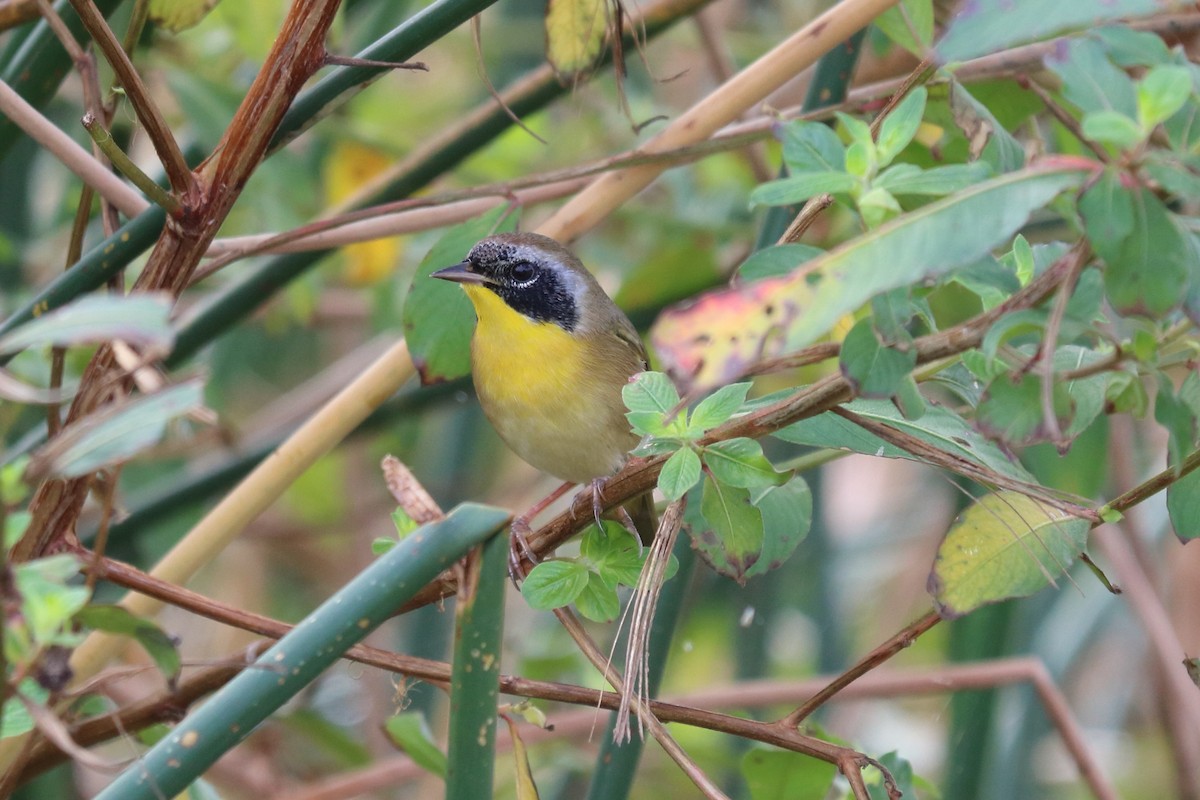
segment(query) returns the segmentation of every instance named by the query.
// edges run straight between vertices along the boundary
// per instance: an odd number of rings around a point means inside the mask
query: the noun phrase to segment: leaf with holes
[[[987,495],[961,515],[941,543],[928,582],[928,589],[941,616],[947,619],[960,617],[983,605],[1029,595],[1056,582],[1084,549],[1090,525],[1088,521],[1074,517],[1018,493],[1003,492]]]
[[[703,485],[700,508],[706,526],[699,529],[693,528],[690,533],[699,553],[714,570],[743,584],[749,570],[762,553],[764,532],[762,514],[752,503],[749,490],[717,482],[707,476]]]
[[[746,577],[752,577],[780,567],[794,552],[811,528],[812,516],[812,495],[807,483],[799,476],[794,476],[786,483],[752,491],[752,502],[762,515],[764,533],[762,550],[759,557],[746,573]]]

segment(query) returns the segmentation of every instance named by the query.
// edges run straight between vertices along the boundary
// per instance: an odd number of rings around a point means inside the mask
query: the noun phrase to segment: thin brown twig
[[[1079,122],[1070,114],[1035,80],[1026,76],[1020,76],[1017,81],[1020,86],[1033,92],[1043,103],[1048,112],[1074,136],[1094,153],[1101,162],[1107,164],[1112,161],[1112,156],[1101,146],[1084,135]]]
[[[180,197],[187,197],[194,189],[194,178],[173,135],[121,44],[91,0],[69,0],[85,27],[111,66],[130,100],[156,151],[173,190]]]
[[[792,728],[797,726],[817,709],[847,686],[914,643],[919,637],[942,620],[935,611],[931,611],[910,624],[878,646],[814,695],[779,721],[780,725]]]

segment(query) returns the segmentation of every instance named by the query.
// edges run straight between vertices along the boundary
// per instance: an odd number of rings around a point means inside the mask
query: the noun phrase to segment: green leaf
[[[1119,66],[1125,68],[1139,66],[1152,66],[1167,62],[1171,56],[1168,48],[1160,36],[1147,31],[1138,31],[1123,25],[1112,25],[1092,31],[1091,35],[1097,38],[1104,44],[1110,59]]]
[[[896,198],[884,189],[878,188],[872,188],[860,196],[857,201],[857,205],[867,227],[871,229],[877,228],[884,223],[900,215],[902,210]]]
[[[740,770],[752,800],[790,800],[794,798],[822,798],[828,796],[837,772],[836,766],[801,754],[762,745],[754,745],[742,758]]]
[[[717,482],[707,476],[703,485],[700,509],[706,524],[704,529],[691,531],[693,541],[702,557],[717,572],[744,583],[748,571],[758,559],[762,551],[764,539],[762,513],[752,504],[749,490]]]
[[[889,398],[897,393],[900,381],[910,373],[916,364],[916,351],[912,347],[904,351],[884,346],[877,338],[872,318],[863,318],[853,327],[844,339],[839,357],[839,365],[842,373],[855,389],[856,393],[867,398]]]
[[[1083,38],[1073,38],[1046,59],[1046,66],[1063,81],[1062,93],[1064,97],[1085,113],[1101,111],[1115,111],[1131,119],[1137,116],[1136,92],[1132,81],[1125,72],[1114,65],[1108,57],[1103,46],[1094,40]]]
[[[74,616],[77,621],[89,628],[132,638],[140,644],[169,682],[173,684],[180,674],[181,660],[175,640],[152,621],[136,616],[120,605],[88,605]]]
[[[657,484],[660,491],[669,502],[677,500],[685,494],[700,480],[701,472],[701,465],[700,458],[692,448],[686,446],[680,448],[671,455],[664,464],[660,473]]]
[[[665,418],[680,405],[680,397],[671,380],[664,373],[648,371],[641,373],[622,388],[622,397],[628,412],[626,416],[636,434],[658,436],[682,434],[686,429],[686,422],[684,413],[677,414],[668,424]]]
[[[941,615],[948,619],[962,616],[983,605],[1032,594],[1051,583],[1068,568],[1085,546],[1090,525],[1087,521],[1072,517],[1021,494],[1002,492],[985,496],[962,515],[940,545],[929,580],[929,590]]]
[[[7,514],[4,520],[3,537],[2,546],[9,551],[22,538],[32,519],[32,514],[27,511],[15,511]]]
[[[964,190],[977,183],[991,176],[992,169],[985,161],[966,164],[954,164],[910,172],[898,168],[912,165],[898,164],[881,173],[872,185],[876,188],[883,188],[895,195],[941,196]]]
[[[1123,151],[1132,149],[1142,142],[1146,135],[1134,120],[1119,112],[1110,110],[1087,112],[1083,119],[1081,129],[1084,136],[1093,141],[1111,145],[1117,149]]]
[[[890,8],[874,20],[874,24],[893,42],[922,59],[933,42],[934,16],[932,0],[902,0],[899,4]]]
[[[1125,241],[1133,231],[1134,225],[1133,204],[1130,190],[1122,186],[1119,174],[1113,170],[1105,170],[1094,183],[1080,197],[1078,207],[1085,224],[1085,231],[1092,246],[1100,254],[1108,253],[1116,257]]]
[[[643,559],[642,546],[639,540],[619,523],[605,519],[602,530],[593,525],[586,530],[581,541],[581,555],[601,577],[611,584],[635,585],[639,577]]]
[[[1147,131],[1174,115],[1188,100],[1192,93],[1192,80],[1189,70],[1183,66],[1159,65],[1150,70],[1137,84],[1136,96],[1138,119]]]
[[[829,126],[824,123],[800,120],[790,123],[784,127],[783,146],[783,160],[791,172],[798,173],[823,172],[844,172],[844,147],[837,135]]]
[[[1187,395],[1195,392],[1196,382],[1192,380],[1196,373],[1190,373],[1188,380],[1193,382],[1189,386],[1186,380],[1177,393],[1168,377],[1160,374],[1154,408],[1154,419],[1168,431],[1168,465],[1178,471],[1183,460],[1193,449],[1200,431],[1195,408],[1187,401]]]
[[[811,527],[812,517],[812,495],[807,483],[798,475],[783,484],[752,492],[752,502],[762,515],[764,532],[763,547],[759,558],[746,573],[746,577],[752,577],[780,567],[792,555],[799,544],[807,535]]]
[[[1064,2],[1060,0],[1023,0],[1019,4],[1006,0],[975,0],[959,10],[936,49],[942,62],[957,62],[1006,49],[1018,44],[1040,40],[1062,32],[1099,25],[1107,21],[1159,13],[1170,7],[1183,7],[1183,0],[1106,0],[1102,2]]]
[[[1184,544],[1200,537],[1200,470],[1193,470],[1168,486],[1166,494],[1166,503],[1169,516],[1176,535]]]
[[[1161,153],[1150,153],[1143,166],[1147,174],[1169,192],[1183,199],[1194,202],[1200,198],[1200,177],[1183,162],[1172,160]]]
[[[540,610],[549,610],[566,606],[574,602],[584,589],[588,581],[589,571],[584,565],[572,560],[556,560],[544,561],[535,566],[521,584],[520,591],[531,607]]]
[[[620,612],[620,602],[616,589],[616,584],[605,580],[603,576],[594,572],[589,572],[587,582],[584,588],[574,601],[576,609],[586,618],[592,621],[603,623],[616,619]]]
[[[791,275],[711,292],[661,313],[652,331],[653,347],[670,373],[694,388],[724,385],[743,372],[747,364],[800,349],[821,337],[841,318],[881,292],[935,278],[982,257],[1014,233],[1030,215],[1064,189],[1081,184],[1088,171],[1075,164],[1068,166],[1042,167],[1007,174],[916,209],[817,258]],[[987,219],[989,224],[981,229],[977,221]]]
[[[397,507],[391,514],[391,518],[395,528],[398,539],[403,539],[420,527],[420,524],[414,519],[401,507]]]
[[[423,383],[427,385],[453,379],[467,374],[471,370],[469,349],[475,318],[474,309],[461,287],[450,282],[428,278],[432,272],[460,262],[476,242],[496,232],[514,230],[516,219],[511,216],[501,222],[510,205],[505,203],[479,217],[449,228],[435,244],[417,268],[404,308],[402,318],[408,346]]]
[[[924,86],[918,86],[909,93],[883,120],[876,145],[879,165],[884,166],[889,164],[911,143],[919,128],[924,115],[928,94]]]
[[[912,764],[899,756],[896,751],[892,751],[880,757],[879,761],[890,774],[895,782],[897,789],[902,797],[916,797]],[[890,800],[891,796],[883,780],[883,775],[877,768],[869,767],[863,771],[865,780],[868,785],[868,795],[871,800]]]
[[[175,338],[169,319],[172,306],[171,297],[164,293],[135,293],[130,295],[88,295],[24,324],[0,338],[0,353],[17,352],[26,348],[52,345],[65,347],[74,345],[96,343],[118,339],[135,346],[169,350]]]
[[[950,107],[954,124],[961,130],[968,142],[969,154],[972,159],[981,159],[997,173],[1011,172],[1022,167],[1025,162],[1024,148],[995,117],[989,108],[982,103],[957,81],[951,81],[950,86]]]
[[[806,262],[823,254],[825,250],[806,244],[792,243],[767,247],[753,253],[736,271],[738,281],[747,282],[787,274]]]
[[[757,440],[741,437],[732,439],[716,442],[703,448],[703,462],[719,483],[741,488],[759,488],[781,483],[786,477],[778,472],[762,452],[761,444]]]
[[[1118,216],[1127,208],[1122,204],[1118,213],[1096,215],[1097,223],[1089,222],[1085,206],[1080,202],[1089,236],[1097,253],[1106,262],[1105,283],[1110,302],[1120,312],[1160,317],[1183,302],[1188,276],[1200,272],[1196,253],[1188,237],[1181,231],[1160,199],[1147,189],[1139,187],[1126,191],[1131,205],[1127,209],[1131,215],[1131,232],[1119,241],[1095,231],[1108,220],[1123,228],[1127,223]]]
[[[21,735],[34,729],[34,721],[22,700],[17,697],[10,697],[3,704],[3,718],[0,724],[0,738],[4,739]],[[24,678],[17,690],[23,697],[36,704],[45,705],[49,698],[49,691],[40,686],[34,678]]]
[[[752,383],[746,382],[724,386],[701,401],[692,412],[689,419],[689,433],[701,434],[726,422],[742,407]]]
[[[118,403],[96,414],[86,416],[64,427],[60,433],[36,452],[30,462],[27,475],[39,478],[49,476],[78,477],[129,459],[159,441],[165,433],[168,422],[200,406],[203,400],[202,386],[199,380],[193,380],[144,396]]]
[[[425,715],[421,712],[407,711],[392,716],[384,722],[384,732],[393,745],[405,753],[419,766],[431,773],[445,779],[447,764],[446,756],[433,740]]]
[[[845,405],[846,409],[873,421],[880,422],[915,437],[957,459],[963,459],[1018,481],[1033,482],[1033,476],[992,442],[983,436],[957,413],[943,406],[931,405],[917,422],[905,419],[891,402],[883,400],[867,400],[857,399]],[[916,456],[888,443],[838,415],[827,412],[783,428],[773,435],[785,441],[817,447],[827,447],[850,450],[868,455],[922,461]]]
[[[980,430],[989,436],[1010,445],[1020,445],[1045,440],[1050,436],[1042,406],[1042,375],[1023,373],[1014,380],[1011,375],[1000,375],[989,384],[977,409],[976,421]],[[1068,427],[1073,409],[1070,397],[1062,384],[1056,383],[1052,390],[1052,401],[1060,432]]]
[[[757,187],[750,193],[750,206],[758,205],[779,206],[802,202],[814,196],[827,193],[833,194],[849,192],[858,185],[857,178],[844,172],[806,172],[792,175],[788,177],[766,182]]]
[[[68,631],[73,618],[88,602],[91,593],[85,586],[68,584],[70,580],[79,574],[81,563],[76,556],[69,554],[58,554],[15,565],[12,569],[12,576],[17,592],[21,599],[20,617],[33,647],[44,647],[56,644],[74,645],[79,637]],[[10,661],[20,661],[17,653],[7,653]],[[6,652],[9,644],[6,636]]]

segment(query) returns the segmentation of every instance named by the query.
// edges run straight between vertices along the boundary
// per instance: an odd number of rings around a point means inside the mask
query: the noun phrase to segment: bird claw
[[[532,532],[529,522],[524,518],[513,519],[510,529],[510,545],[508,566],[510,578],[517,587],[527,574],[524,568],[524,562],[528,562],[531,566],[535,566],[539,563],[539,559],[529,543],[528,537]]]

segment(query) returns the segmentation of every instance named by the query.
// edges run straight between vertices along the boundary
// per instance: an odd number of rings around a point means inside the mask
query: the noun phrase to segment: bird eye
[[[512,267],[511,274],[512,279],[519,284],[523,284],[531,282],[536,276],[536,271],[534,267],[527,262],[518,262]]]

